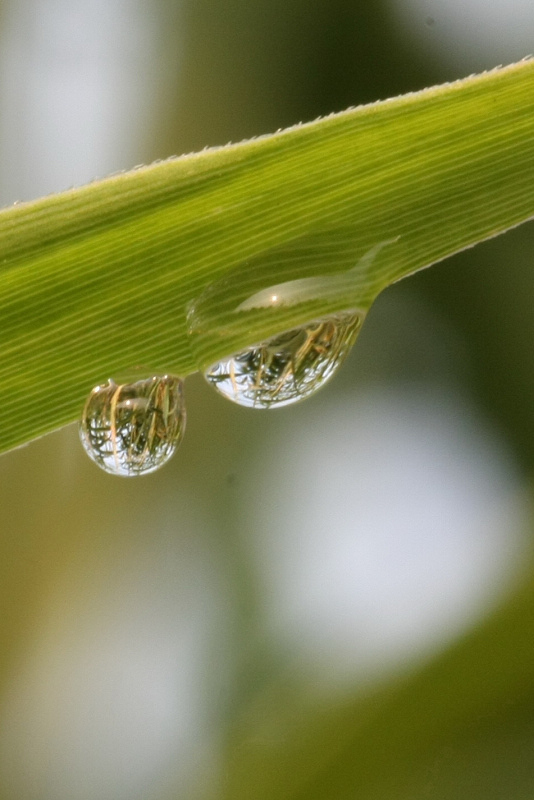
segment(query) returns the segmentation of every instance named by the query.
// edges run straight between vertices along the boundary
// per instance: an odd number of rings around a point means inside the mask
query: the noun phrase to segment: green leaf
[[[171,372],[184,376],[219,356],[226,347],[241,348],[279,328],[300,324],[309,315],[358,306],[365,312],[379,292],[390,283],[534,216],[534,62],[527,61],[480,76],[354,110],[251,141],[159,163],[38,201],[9,208],[0,214],[0,311],[2,342],[0,429],[0,452],[76,419],[92,385],[139,365],[147,372]],[[255,291],[301,276],[334,277],[342,283],[350,269],[350,291],[285,308],[281,316],[260,315],[256,326],[233,312],[248,286]],[[195,357],[187,331],[187,309],[205,288],[231,272],[233,278],[213,293],[214,331],[202,327]],[[230,333],[223,343],[217,335],[227,323]]]

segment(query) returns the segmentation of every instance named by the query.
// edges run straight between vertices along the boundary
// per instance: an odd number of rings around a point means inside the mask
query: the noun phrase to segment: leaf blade
[[[526,62],[442,87],[353,110],[267,137],[158,164],[0,212],[0,316],[4,358],[0,366],[0,386],[4,400],[0,413],[0,452],[76,419],[88,391],[96,382],[140,364],[148,371],[168,371],[185,376],[197,367],[186,332],[186,308],[207,286],[247,261],[311,236],[315,240],[337,228],[350,232],[356,261],[379,242],[395,239],[396,245],[383,249],[360,282],[364,307],[389,283],[534,216],[534,62]],[[320,265],[325,275],[339,270],[334,254]],[[250,344],[245,326],[235,334],[236,347]],[[294,324],[303,321],[298,307],[286,318]],[[264,269],[266,287],[273,283],[267,259]],[[214,346],[208,346],[205,358],[221,356]]]

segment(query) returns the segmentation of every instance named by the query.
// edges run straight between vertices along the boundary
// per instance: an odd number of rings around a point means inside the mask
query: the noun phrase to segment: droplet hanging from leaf
[[[204,371],[204,377],[219,393],[240,405],[257,408],[283,407],[311,396],[329,380],[344,360],[356,338],[362,320],[357,313],[348,311],[303,325],[273,337],[258,345],[250,347],[231,357],[218,362]]]
[[[124,476],[134,476],[148,474],[157,470],[170,459],[182,439],[185,428],[186,416],[183,394],[183,383],[177,376],[165,375],[128,383],[117,383],[111,380],[94,388],[87,399],[83,412],[79,430],[82,443],[90,458],[104,470],[112,474]]]
[[[191,346],[197,358],[199,369],[218,392],[238,404],[258,408],[269,408],[287,405],[310,396],[334,374],[354,343],[368,310],[380,287],[369,279],[369,268],[396,239],[379,242],[364,250],[355,250],[353,240],[344,229],[335,229],[320,237],[310,234],[250,259],[218,281],[208,286],[189,310],[188,321]],[[325,272],[332,260],[340,267],[337,272]],[[266,285],[265,274],[278,281]],[[250,346],[242,348],[243,339],[248,339]],[[213,360],[213,352],[220,352],[220,358]]]

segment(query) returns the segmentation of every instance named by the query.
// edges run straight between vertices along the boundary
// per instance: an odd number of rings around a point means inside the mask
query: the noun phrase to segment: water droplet
[[[94,388],[90,394],[84,408],[79,430],[82,443],[90,458],[108,473],[124,476],[135,476],[151,473],[163,466],[173,455],[183,436],[186,418],[182,382],[178,377],[166,375],[127,383],[117,383],[111,380]]]
[[[223,396],[243,406],[258,408],[282,407],[309,397],[325,384],[341,364],[355,341],[361,322],[360,314],[353,312],[343,312],[300,326],[273,337],[257,346],[250,347],[231,357],[218,362],[204,372],[205,379]]]
[[[341,363],[354,341],[370,306],[386,283],[384,265],[391,263],[398,238],[380,242],[366,248],[356,242],[352,230],[336,229],[326,233],[306,235],[249,259],[220,280],[207,287],[189,309],[188,326],[191,344],[199,369],[220,393],[240,404],[261,408],[286,405],[308,396],[325,383]],[[243,341],[251,345],[243,350]]]

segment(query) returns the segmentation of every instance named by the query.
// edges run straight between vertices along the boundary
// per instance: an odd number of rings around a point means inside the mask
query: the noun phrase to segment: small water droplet
[[[220,394],[240,405],[256,408],[280,407],[294,403],[312,395],[327,382],[341,364],[355,341],[362,320],[358,313],[350,311],[333,315],[292,329],[226,359],[221,360],[204,372],[204,377]]]
[[[182,381],[175,376],[165,375],[128,383],[117,383],[111,380],[94,388],[90,394],[84,408],[79,430],[82,443],[90,458],[108,473],[124,476],[135,476],[151,473],[163,466],[173,455],[183,436],[186,419]]]

